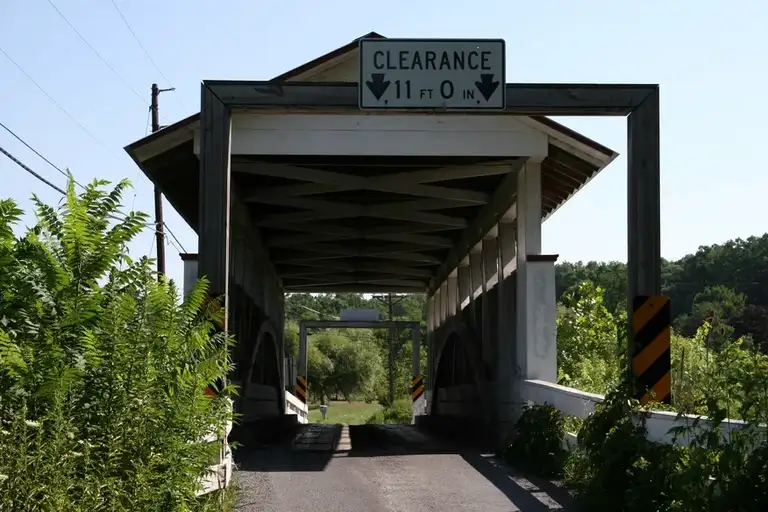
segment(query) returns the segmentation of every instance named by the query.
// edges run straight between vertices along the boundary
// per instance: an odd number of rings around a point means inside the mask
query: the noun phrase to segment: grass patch
[[[375,414],[384,408],[378,403],[368,403],[355,401],[351,402],[341,401],[334,401],[329,404],[326,420],[322,421],[322,416],[319,408],[310,410],[308,416],[309,421],[313,423],[341,423],[354,425],[359,424],[364,424],[368,418]]]
[[[411,401],[406,398],[397,400],[390,406],[382,409],[369,417],[365,422],[369,424],[410,424],[412,420],[412,410]]]

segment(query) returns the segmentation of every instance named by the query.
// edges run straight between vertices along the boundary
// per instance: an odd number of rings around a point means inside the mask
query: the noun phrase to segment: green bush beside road
[[[78,195],[70,178],[65,201],[57,209],[36,201],[37,224],[18,239],[12,230],[23,214],[11,200],[0,201],[0,511],[38,510],[76,511],[224,510],[231,507],[232,497],[195,497],[201,477],[220,451],[217,443],[201,442],[206,433],[222,430],[231,417],[228,388],[214,398],[204,396],[203,389],[226,374],[230,366],[227,336],[215,333],[216,314],[205,302],[205,283],[200,283],[182,304],[174,284],[158,282],[150,261],[145,258],[135,261],[127,256],[126,245],[146,226],[148,216],[138,213],[120,214],[118,209],[126,181],[106,193],[105,182],[94,182]]]

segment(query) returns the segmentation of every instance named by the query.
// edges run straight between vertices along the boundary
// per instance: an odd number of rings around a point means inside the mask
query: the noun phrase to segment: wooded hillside
[[[758,346],[763,353],[768,353],[768,234],[758,237],[731,240],[722,244],[700,247],[697,252],[675,261],[663,260],[662,265],[662,292],[670,297],[673,315],[673,325],[678,333],[691,337],[706,320],[714,325],[710,343],[720,347],[726,340],[742,337]],[[605,305],[613,313],[626,310],[627,283],[626,278],[626,264],[619,262],[560,263],[557,267],[556,278],[558,298],[581,282],[588,280],[603,288]]]
[[[732,240],[718,245],[700,247],[697,252],[676,261],[664,260],[662,264],[663,293],[671,297],[675,330],[685,336],[693,336],[706,321],[714,325],[711,342],[717,347],[729,339],[744,337],[768,354],[768,234],[758,237]],[[602,289],[605,307],[614,314],[626,311],[627,280],[625,262],[564,262],[556,267],[557,302],[562,302],[566,292],[578,292],[578,284],[588,280]],[[293,294],[286,299],[286,321],[295,325],[300,319],[335,319],[344,308],[379,308],[382,320],[387,318],[386,304],[378,300],[367,300],[361,295],[352,294],[318,295]],[[426,320],[425,295],[415,295],[404,299],[395,306],[394,315],[397,320]],[[378,333],[383,341],[386,332]]]

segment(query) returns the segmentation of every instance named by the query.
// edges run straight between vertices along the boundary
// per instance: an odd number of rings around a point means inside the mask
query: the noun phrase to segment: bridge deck
[[[573,510],[572,497],[558,483],[526,476],[502,463],[497,459],[474,448],[428,439],[409,425],[362,425],[345,427],[349,431],[350,445],[340,442],[325,451],[291,451],[288,447],[251,451],[243,448],[235,478],[240,488],[239,511],[312,510],[357,511],[434,511],[453,510],[485,512],[518,510],[522,511]],[[317,425],[321,430],[342,431],[342,425]],[[325,437],[343,440],[345,436],[330,433]]]

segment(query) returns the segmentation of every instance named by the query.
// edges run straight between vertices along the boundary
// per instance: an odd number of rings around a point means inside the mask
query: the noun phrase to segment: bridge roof
[[[423,292],[454,246],[470,237],[470,249],[500,219],[509,214],[506,210],[490,212],[481,204],[429,209],[429,214],[464,220],[453,225],[435,225],[430,229],[419,219],[393,219],[385,217],[340,218],[330,222],[331,231],[322,231],[330,225],[302,222],[276,226],[259,223],[267,216],[282,213],[312,213],[312,209],[271,202],[248,205],[251,221],[259,230],[286,291],[339,292]],[[125,149],[143,171],[160,189],[186,222],[197,232],[199,216],[198,193],[198,159],[195,153],[195,133],[199,128],[201,115],[195,114],[129,145]],[[546,219],[617,156],[616,152],[546,117],[540,116],[516,116],[526,125],[549,136],[548,156],[542,161],[542,217]],[[519,161],[482,157],[451,158],[376,157],[375,169],[370,161],[354,157],[309,157],[259,158],[259,164],[285,164],[318,170],[338,170],[356,176],[442,169],[448,166],[491,166],[503,163],[514,171]],[[329,81],[356,81],[358,40],[275,77],[272,81],[324,82]],[[414,198],[417,194],[364,190],[337,192],[311,194],[310,199],[347,205],[381,205]],[[471,191],[491,198],[505,177],[497,172],[478,172],[476,176],[445,175],[445,179],[430,180],[431,186]],[[276,190],[278,185],[313,181],[296,177],[241,173],[233,169],[233,187],[243,191]],[[372,236],[369,227],[391,236]],[[373,31],[362,38],[384,38]],[[245,164],[255,157],[238,157]]]

